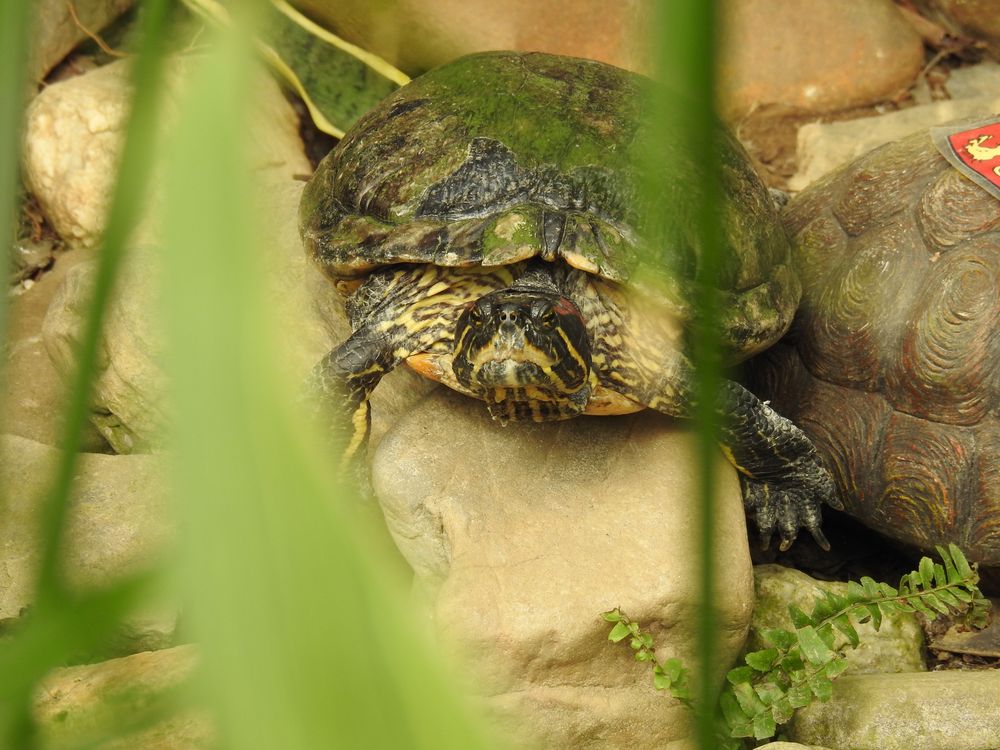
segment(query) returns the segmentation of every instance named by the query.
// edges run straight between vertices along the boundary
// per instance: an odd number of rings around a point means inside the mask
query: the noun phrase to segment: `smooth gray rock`
[[[797,570],[769,564],[756,566],[754,570],[756,599],[747,650],[751,651],[766,647],[757,635],[764,629],[775,628],[794,629],[788,610],[788,604],[794,604],[806,612],[810,612],[825,589],[844,596],[848,586],[844,583],[819,581]],[[900,612],[885,616],[880,629],[876,631],[871,623],[859,624],[853,620],[861,642],[857,648],[847,650],[848,674],[907,672],[925,671],[923,632],[914,614]],[[838,633],[838,643],[845,643],[846,639]]]
[[[833,698],[827,703],[815,703],[798,711],[786,728],[789,738],[805,744],[821,743],[830,747],[854,750],[996,750],[1000,745],[1000,670],[965,671],[949,670],[937,672],[854,675],[841,677],[834,684]]]
[[[144,568],[163,550],[172,533],[166,517],[164,482],[161,458],[154,456],[117,456],[83,454],[76,474],[62,563],[68,585],[74,590],[85,591],[107,584]],[[34,580],[41,553],[37,529],[42,495],[48,491],[58,450],[18,436],[0,434],[0,619],[16,617],[32,603]],[[117,653],[162,647],[172,641],[176,627],[176,611],[164,603],[155,603],[144,608],[126,623],[111,648]]]
[[[471,662],[471,692],[481,698],[507,735],[523,745],[568,748],[661,748],[689,742],[688,710],[652,687],[649,666],[635,662],[627,646],[606,641],[610,627],[599,614],[618,606],[655,636],[661,658],[677,656],[693,669],[699,509],[692,432],[652,411],[623,417],[583,417],[560,423],[499,425],[491,422],[483,403],[440,389],[409,411],[388,432],[375,452],[372,481],[390,530],[429,601],[438,635]],[[732,664],[742,646],[752,607],[752,580],[742,499],[734,470],[720,456],[715,475],[718,483],[716,560],[718,575],[717,621],[720,628],[718,680]]]

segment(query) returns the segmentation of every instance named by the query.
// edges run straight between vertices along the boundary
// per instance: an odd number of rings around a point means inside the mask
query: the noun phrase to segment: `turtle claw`
[[[807,529],[819,547],[826,551],[830,550],[831,546],[821,529],[823,503],[839,510],[843,507],[837,496],[832,477],[820,465],[816,456],[808,456],[781,478],[764,480],[741,475],[745,505],[755,520],[762,548],[768,550],[773,534],[777,531],[780,552],[787,551],[795,541],[800,529]]]

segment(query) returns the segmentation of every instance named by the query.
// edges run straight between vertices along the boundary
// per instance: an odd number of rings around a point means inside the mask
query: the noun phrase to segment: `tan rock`
[[[822,743],[831,747],[855,750],[996,750],[1000,734],[1000,670],[965,671],[949,670],[932,672],[843,676],[835,682],[833,697],[828,703],[814,703],[796,712],[786,731],[790,739],[807,744]]]
[[[130,61],[125,59],[47,87],[30,104],[26,113],[22,160],[25,181],[56,231],[72,246],[92,246],[99,240],[112,190],[129,109]],[[311,171],[297,132],[298,118],[274,81],[262,74],[248,122],[255,177],[283,181]],[[168,99],[163,120],[170,121],[172,105],[183,82],[184,62],[177,59],[168,74]],[[148,242],[155,237],[153,222],[148,220],[139,228],[135,241]]]
[[[95,384],[91,422],[117,453],[145,452],[161,447],[167,414],[163,398],[166,383],[160,362],[163,344],[157,320],[157,248],[137,246],[130,251],[116,294],[108,309]],[[350,332],[342,300],[333,286],[306,257],[298,235],[297,212],[303,182],[291,181],[267,182],[256,194],[260,212],[270,217],[261,246],[267,250],[268,276],[280,330],[287,331],[285,364],[294,382],[300,382],[330,349],[345,340]],[[95,266],[91,261],[71,270],[57,292],[43,323],[44,345],[60,373],[67,374],[75,369],[75,357]],[[387,376],[373,398],[372,448],[395,417],[432,388],[433,384],[403,368]]]
[[[34,22],[28,55],[27,74],[31,82],[40,83],[47,73],[81,42],[88,38],[84,28],[99,32],[133,5],[133,0],[74,0],[72,6],[79,23],[73,17],[69,3],[62,0],[35,0],[33,4]]]
[[[296,0],[295,5],[345,38],[375,53],[411,74],[417,74],[471,52],[499,49],[549,52],[593,59],[635,70],[649,70],[648,46],[645,42],[651,13],[649,0],[621,0],[612,4],[601,0],[558,0],[539,3],[534,0],[401,0],[390,5],[381,5],[363,0]]]
[[[161,461],[155,456],[114,456],[87,454],[82,456],[76,473],[62,565],[70,587],[82,592],[104,585],[145,568],[163,550],[171,532],[166,519],[164,479]],[[49,488],[58,450],[14,435],[0,435],[0,615],[0,619],[15,617],[32,602],[34,580],[41,553],[37,530],[42,496]],[[162,645],[173,637],[176,613],[159,603],[137,614],[119,635],[116,647],[128,650]]]
[[[5,393],[0,400],[0,413],[5,432],[50,445],[59,445],[63,438],[62,426],[57,416],[63,412],[58,405],[63,402],[68,392],[63,378],[70,375],[68,369],[61,373],[56,369],[43,344],[41,331],[44,318],[53,297],[65,279],[77,266],[90,260],[94,255],[84,249],[57,254],[53,266],[28,288],[18,287],[10,301],[4,376]],[[85,451],[107,450],[107,445],[96,429],[88,426],[84,431],[82,447]]]
[[[655,635],[661,657],[678,656],[693,668],[698,506],[691,432],[651,411],[626,417],[582,418],[559,423],[495,425],[482,403],[440,389],[403,416],[385,436],[374,457],[373,482],[390,530],[432,604],[437,632],[473,663],[474,693],[480,696],[511,738],[545,747],[672,747],[688,738],[686,709],[652,687],[648,666],[634,662],[629,649],[607,643],[608,626],[599,613],[618,606]],[[743,642],[752,604],[751,573],[742,500],[735,473],[720,457],[717,481],[719,677],[730,667]]]
[[[166,408],[163,402],[165,382],[158,360],[162,347],[162,338],[155,323],[157,293],[156,248],[137,247],[132,249],[118,284],[118,292],[109,305],[93,389],[91,423],[116,453],[147,452],[159,444],[166,421]],[[96,271],[96,261],[89,261],[71,270],[56,293],[42,326],[42,335],[45,347],[57,370],[67,376],[76,370],[76,356],[83,330]]]
[[[22,158],[24,178],[54,228],[67,243],[76,246],[91,246],[97,242],[106,212],[128,110],[126,78],[129,63],[122,61],[47,87],[31,102],[26,113]]]
[[[198,656],[191,646],[182,646],[166,650],[147,652],[99,663],[56,670],[41,685],[34,706],[34,715],[46,748],[78,748],[83,742],[97,742],[97,750],[200,750],[215,747],[214,734],[208,718],[190,709],[179,714],[170,707],[170,693],[185,684],[195,669]],[[136,723],[140,728],[123,733],[122,728]],[[169,718],[162,719],[161,712],[166,712]]]
[[[819,581],[797,570],[776,565],[761,565],[754,568],[756,598],[747,651],[766,648],[759,636],[761,630],[775,628],[794,629],[787,607],[793,603],[808,614],[826,591],[841,595],[847,595],[847,583]],[[857,648],[846,650],[849,674],[908,672],[925,671],[923,631],[914,614],[899,612],[884,617],[879,630],[875,630],[873,623],[860,624],[853,620],[861,642]],[[838,640],[842,643],[847,640],[838,634]]]
[[[720,23],[724,32],[719,61],[719,81],[722,115],[729,120],[738,120],[757,110],[775,109],[777,114],[793,112],[824,113],[882,101],[906,89],[914,81],[923,64],[923,47],[919,35],[907,24],[891,0],[729,0],[721,5]]]
[[[987,49],[994,58],[1000,59],[1000,15],[997,11],[995,0],[915,0],[915,5],[933,19],[943,24],[948,31],[954,35],[971,37],[984,43]]]

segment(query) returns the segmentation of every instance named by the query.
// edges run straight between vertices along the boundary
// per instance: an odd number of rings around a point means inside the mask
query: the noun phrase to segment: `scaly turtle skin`
[[[310,255],[345,294],[354,334],[316,367],[314,385],[345,410],[355,432],[346,453],[355,454],[367,436],[369,394],[384,374],[403,361],[421,373],[484,402],[495,419],[545,421],[585,414],[622,414],[649,407],[673,416],[691,416],[691,366],[685,354],[685,325],[690,318],[688,287],[700,264],[689,219],[699,177],[678,143],[658,149],[672,174],[657,206],[644,205],[641,165],[653,154],[643,118],[644,79],[596,62],[540,54],[486,53],[463,58],[414,80],[361,119],[320,165],[304,193],[300,210],[302,237]],[[721,210],[728,253],[719,283],[724,296],[724,343],[733,362],[766,348],[788,328],[801,290],[789,264],[789,243],[769,196],[735,139],[721,131],[717,139],[720,173],[727,198]],[[747,506],[754,512],[765,545],[777,527],[784,548],[804,526],[825,546],[820,527],[820,504],[836,504],[831,481],[804,434],[737,384],[728,381],[719,397],[727,453],[741,473]]]
[[[831,469],[848,512],[883,534],[925,550],[950,541],[959,544],[970,558],[988,565],[1000,565],[1000,202],[947,164],[925,132],[875,150],[799,194],[785,212],[804,286],[803,300],[789,339],[755,362],[755,390],[795,419],[816,444]]]

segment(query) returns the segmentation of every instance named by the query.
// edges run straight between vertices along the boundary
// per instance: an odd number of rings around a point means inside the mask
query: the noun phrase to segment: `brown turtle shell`
[[[919,133],[873,151],[810,187],[788,205],[784,219],[794,237],[795,261],[804,285],[803,299],[788,338],[754,362],[755,390],[803,427],[827,460],[849,513],[888,536],[928,551],[936,544],[955,542],[975,561],[1000,566],[1000,201],[960,174],[938,153],[928,133]]]

